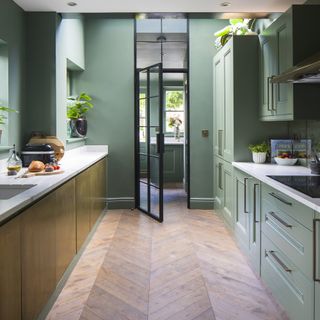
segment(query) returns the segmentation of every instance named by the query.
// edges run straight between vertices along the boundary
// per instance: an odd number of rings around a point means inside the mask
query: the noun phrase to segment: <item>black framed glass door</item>
[[[136,127],[137,125],[136,135],[136,207],[161,223],[163,220],[163,159],[164,145],[163,122],[163,83],[162,64],[159,63],[137,71],[137,84],[138,82],[136,109]]]

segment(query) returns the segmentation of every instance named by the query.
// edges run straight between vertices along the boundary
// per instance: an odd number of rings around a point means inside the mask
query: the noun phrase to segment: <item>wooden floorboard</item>
[[[62,319],[67,320],[220,320],[282,320],[287,318],[284,312],[267,293],[265,288],[253,272],[220,217],[211,210],[187,210],[184,191],[171,189],[165,193],[165,223],[160,224],[136,210],[110,210],[103,219],[92,239],[71,275],[46,320]]]

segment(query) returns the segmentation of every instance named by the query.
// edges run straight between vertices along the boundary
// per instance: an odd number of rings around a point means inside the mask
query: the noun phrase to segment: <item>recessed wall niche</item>
[[[8,78],[9,74],[8,68],[9,70],[8,61],[8,47],[6,42],[0,39],[0,105],[3,106],[9,106],[9,90],[8,86],[9,80]],[[3,115],[8,119],[5,119],[5,124],[0,124],[1,135],[0,146],[6,146],[9,144],[8,139],[8,135],[9,121],[10,115],[3,111]]]

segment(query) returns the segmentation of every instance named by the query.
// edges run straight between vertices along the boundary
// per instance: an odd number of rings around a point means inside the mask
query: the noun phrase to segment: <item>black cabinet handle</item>
[[[259,184],[254,184],[254,192],[253,209],[253,219],[254,223],[259,223],[259,221],[257,219],[257,202],[256,204],[257,200],[257,189],[259,186]]]
[[[249,178],[244,178],[244,213],[249,213],[249,211],[247,209],[247,182]]]
[[[318,263],[318,259],[320,259],[320,257],[318,257],[319,243],[318,243],[320,240],[318,237],[317,229],[317,225],[320,221],[320,219],[314,219],[313,222],[313,275],[314,281],[319,282],[320,282],[320,279],[318,274],[318,267],[317,269]]]
[[[273,258],[281,267],[285,272],[291,273],[292,271],[291,269],[287,267],[285,263],[276,255],[276,252],[271,250],[272,251],[265,251],[265,256],[268,257],[269,255],[270,254]]]
[[[272,192],[268,194],[280,201],[287,205],[293,206],[292,205],[292,203],[287,201],[288,200],[286,200],[282,198],[276,194]]]
[[[282,219],[277,215],[276,214],[275,212],[269,211],[271,212],[267,213],[279,222],[284,226],[287,228],[291,228],[294,226],[290,225]],[[266,214],[266,221],[268,220],[268,216]]]

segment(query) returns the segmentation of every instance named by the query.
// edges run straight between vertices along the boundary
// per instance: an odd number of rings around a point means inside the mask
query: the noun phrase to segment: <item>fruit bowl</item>
[[[295,165],[298,159],[296,158],[288,158],[274,157],[275,162],[279,165],[284,165],[291,166]]]

